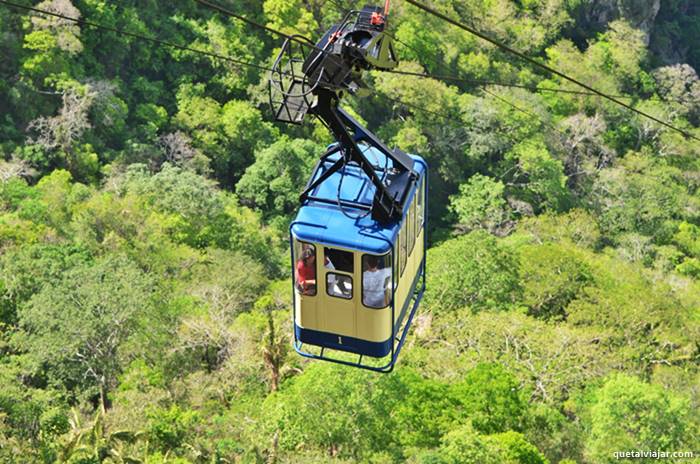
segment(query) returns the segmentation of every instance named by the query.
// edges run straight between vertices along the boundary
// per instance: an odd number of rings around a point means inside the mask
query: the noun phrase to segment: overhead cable
[[[236,59],[228,56],[202,50],[181,45],[154,37],[136,33],[78,18],[76,18],[53,12],[37,8],[19,4],[6,0],[0,0],[0,4],[37,13],[56,17],[82,25],[101,30],[109,31],[117,34],[134,38],[163,46],[170,47],[212,57],[230,62],[238,66],[242,66],[254,68],[266,72],[272,72],[271,68],[250,62]],[[380,98],[407,106],[416,108],[422,111],[443,117],[448,117],[426,109],[421,108],[417,105],[407,103],[381,94],[374,90],[369,89],[372,94]]]
[[[507,83],[494,81],[476,80],[462,78],[454,76],[425,73],[397,70],[389,70],[387,71],[380,71],[392,74],[411,76],[422,78],[428,78],[443,81],[462,83],[470,85],[483,86],[492,86],[524,89],[533,92],[545,92],[592,96],[599,96],[592,92],[564,89],[560,89],[544,87],[530,86],[521,84]],[[617,98],[631,98],[623,96],[614,96]]]
[[[679,133],[688,138],[700,141],[700,139],[686,131],[675,126],[652,115],[638,109],[614,97],[596,89],[550,66],[530,57],[524,53],[517,50],[491,37],[428,6],[416,0],[404,0],[408,3],[423,11],[443,20],[448,23],[482,39],[503,50],[516,56],[522,60],[561,78],[565,80],[573,83],[591,92],[635,113]]]
[[[237,65],[251,67],[263,70],[269,70],[269,68],[250,62],[234,58],[216,53],[181,45],[153,37],[148,36],[100,24],[94,22],[57,13],[20,4],[5,0],[0,0],[0,3],[12,7],[22,9],[59,18],[89,27],[113,32],[122,35],[177,49],[201,54],[227,61]]]
[[[377,71],[392,74],[402,75],[433,79],[443,81],[461,83],[469,85],[482,86],[493,86],[525,89],[534,92],[541,92],[560,93],[578,95],[598,96],[597,94],[587,91],[583,91],[532,86],[510,83],[491,81],[469,79],[448,75],[438,75],[430,73],[424,73],[396,70],[381,70]],[[416,49],[409,44],[397,38],[395,35],[386,33],[391,39],[419,53]],[[351,10],[346,9],[338,0],[331,0],[332,3],[342,10],[345,15]],[[623,96],[615,96],[618,98],[631,98]]]

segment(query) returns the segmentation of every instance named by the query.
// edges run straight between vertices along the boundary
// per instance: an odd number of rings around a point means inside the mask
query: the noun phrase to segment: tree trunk
[[[279,438],[279,430],[276,430],[272,440],[272,445],[271,450],[268,456],[267,463],[268,464],[277,464],[277,457]]]
[[[103,375],[100,380],[99,390],[100,398],[100,409],[103,415],[104,414],[105,414],[108,406],[107,403],[105,381],[105,379]]]
[[[278,390],[280,378],[280,368],[283,361],[283,353],[276,338],[272,311],[268,311],[268,329],[267,346],[264,352],[264,360],[269,369],[270,383],[270,391],[273,392]]]

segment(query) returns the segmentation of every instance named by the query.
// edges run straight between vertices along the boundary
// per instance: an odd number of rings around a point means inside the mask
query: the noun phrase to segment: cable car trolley
[[[300,355],[387,373],[393,369],[425,289],[427,185],[427,166],[423,159],[386,146],[338,105],[344,93],[363,94],[362,71],[373,69],[391,69],[398,65],[390,37],[386,33],[389,1],[383,8],[369,6],[349,13],[316,44],[300,36],[290,36],[283,45],[270,76],[270,101],[277,120],[298,125],[309,114],[316,116],[329,128],[336,140],[321,158],[300,198],[301,206],[290,228],[294,297],[294,348]]]

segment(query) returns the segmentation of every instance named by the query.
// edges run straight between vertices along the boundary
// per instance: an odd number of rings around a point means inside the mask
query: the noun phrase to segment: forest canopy
[[[277,124],[267,102],[267,77],[283,38],[194,1],[14,0],[0,3],[0,461],[42,463],[270,463],[559,464],[617,462],[614,452],[627,450],[700,451],[700,30],[700,4],[692,0],[553,0],[431,1],[431,7],[680,130],[683,134],[583,89],[400,0],[393,1],[389,23],[403,73],[367,72],[368,97],[348,96],[342,105],[389,145],[423,156],[429,165],[427,292],[394,373],[383,375],[303,359],[293,351],[288,226],[298,206],[298,195],[333,136],[316,120],[297,126]],[[317,40],[348,10],[365,5],[357,0],[219,0],[222,8],[267,27]]]

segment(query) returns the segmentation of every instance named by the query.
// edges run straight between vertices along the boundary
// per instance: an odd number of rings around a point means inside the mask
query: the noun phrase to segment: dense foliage
[[[302,185],[331,137],[317,121],[293,128],[275,124],[266,105],[265,71],[0,4],[0,462],[301,463],[342,462],[440,464],[475,463],[616,463],[614,452],[630,450],[700,451],[700,144],[598,97],[545,90],[580,90],[398,0],[390,17],[402,70],[461,76],[459,83],[375,71],[366,77],[373,94],[345,101],[384,141],[424,156],[430,165],[428,291],[396,372],[385,376],[300,359],[290,348],[290,296],[287,230]],[[700,137],[700,6],[694,0],[497,0],[489,1],[441,0],[435,7],[538,59]],[[279,38],[190,2],[152,2],[89,0],[15,0],[21,3],[269,67],[279,46]],[[316,0],[221,1],[233,11],[275,28],[316,38],[356,2]]]

